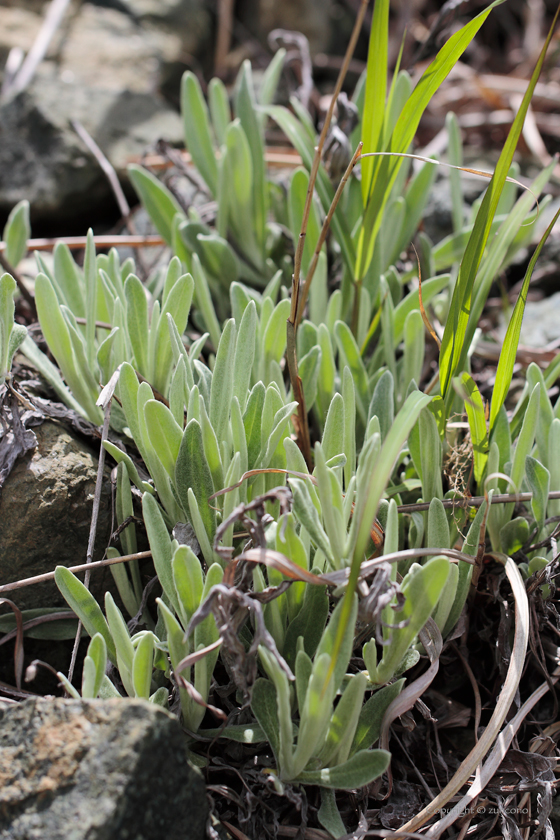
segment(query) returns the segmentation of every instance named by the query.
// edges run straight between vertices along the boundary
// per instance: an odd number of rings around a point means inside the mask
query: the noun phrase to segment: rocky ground
[[[357,2],[329,0],[245,0],[236,4],[232,34],[218,50],[222,3],[203,0],[105,0],[70,3],[30,81],[21,88],[22,55],[28,55],[43,25],[48,5],[38,0],[5,0],[0,6],[0,228],[18,200],[30,200],[33,235],[83,234],[91,223],[99,233],[112,230],[121,218],[112,190],[95,156],[87,149],[71,121],[79,121],[103,151],[118,174],[129,197],[133,196],[126,180],[126,165],[153,150],[161,137],[174,146],[182,143],[183,130],[178,109],[179,79],[188,68],[207,81],[217,67],[227,82],[232,80],[242,59],[248,57],[258,66],[266,66],[272,54],[265,37],[273,28],[297,29],[307,36],[316,73],[327,91],[351,26]],[[58,693],[56,677],[42,671],[32,692],[13,688],[12,633],[0,642],[0,705],[0,840],[34,838],[85,840],[177,840],[219,836],[214,827],[206,828],[208,812],[202,778],[187,762],[177,721],[142,701],[86,701],[37,698],[35,692]],[[29,417],[28,427],[38,445],[18,460],[0,494],[0,585],[51,570],[57,564],[84,563],[92,495],[97,472],[98,434],[90,427],[73,428],[67,416],[35,425]],[[21,609],[52,608],[60,640],[55,644],[31,637],[26,648],[26,666],[33,657],[48,661],[56,669],[67,670],[76,626],[52,582],[11,594]],[[441,113],[434,109],[422,129],[424,146],[434,139],[447,106],[442,99]],[[109,504],[97,529],[98,555],[102,553],[113,528]],[[470,118],[481,144],[488,141],[484,116],[493,105],[478,100],[479,123]],[[560,146],[560,127],[549,118],[548,152]],[[544,304],[551,331],[546,333],[547,345],[559,337],[550,313],[552,298]],[[531,45],[517,37],[518,61],[531,60]],[[440,227],[449,217],[449,209],[434,196],[433,215],[441,214]],[[355,62],[353,80],[364,64],[366,38],[365,32]],[[491,61],[491,32],[474,63]],[[510,24],[519,31],[520,3],[509,6]],[[397,4],[401,18],[412,14],[422,2]],[[557,285],[557,263],[551,255],[553,268],[544,280]],[[103,491],[109,499],[111,477],[107,469]],[[2,622],[10,613],[0,606],[0,633],[6,632]],[[492,142],[499,146],[504,131],[498,126]],[[468,101],[468,82],[460,79],[462,96]],[[538,334],[542,337],[542,313],[535,313]],[[415,35],[421,42],[430,31],[426,28]],[[95,579],[98,586],[106,589],[107,579]],[[505,58],[501,69],[510,69]]]

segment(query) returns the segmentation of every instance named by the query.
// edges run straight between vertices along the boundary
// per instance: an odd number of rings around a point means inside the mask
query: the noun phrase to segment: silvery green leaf
[[[278,410],[274,415],[271,432],[266,445],[266,449],[263,454],[258,463],[259,467],[264,468],[268,467],[274,453],[280,442],[285,435],[285,430],[290,418],[297,408],[297,401],[292,401]],[[262,429],[261,431],[261,439],[262,437]]]
[[[558,459],[557,454],[560,450],[560,419],[556,418],[552,422],[549,434],[549,451],[548,460],[550,476],[550,491],[556,491],[560,490],[560,459]],[[556,499],[549,499],[547,509],[547,515],[550,517],[558,515],[560,510],[560,500]]]
[[[286,49],[280,48],[275,54],[265,71],[262,77],[260,87],[258,93],[258,100],[260,105],[268,105],[273,103],[283,68],[286,55]]]
[[[227,321],[224,327],[218,348],[212,376],[212,380],[209,409],[209,416],[218,440],[223,441],[229,417],[231,398],[233,394],[234,370],[236,339],[236,328],[234,318]]]
[[[99,693],[105,672],[107,661],[107,647],[104,638],[100,633],[96,633],[92,638],[88,647],[87,654],[84,660],[82,682],[82,697],[85,698],[95,699]]]
[[[550,482],[550,473],[540,462],[531,456],[526,456],[526,478],[532,493],[531,508],[540,532],[543,526],[546,513]]]
[[[345,366],[343,374],[343,381],[342,394],[344,409],[344,436],[343,451],[346,456],[346,463],[344,469],[344,484],[347,490],[356,468],[356,405],[354,384],[351,372],[349,368]]]
[[[313,663],[313,668],[309,681],[304,703],[300,715],[300,722],[297,745],[293,755],[293,777],[297,777],[306,767],[311,758],[319,754],[325,742],[332,713],[332,704],[336,691],[333,676],[331,672],[331,655],[325,652],[321,653],[318,650]]]
[[[76,614],[91,637],[98,633],[102,635],[105,641],[109,658],[113,664],[117,663],[115,646],[108,625],[96,600],[77,577],[64,566],[58,566],[55,570],[55,583],[70,607]]]
[[[81,698],[80,694],[75,687],[71,684],[66,676],[61,672],[57,672],[57,676],[62,686],[68,694],[71,697],[75,699],[80,700]]]
[[[179,607],[173,579],[172,566],[172,549],[171,540],[160,509],[154,497],[145,492],[142,499],[142,510],[152,554],[155,569],[164,592],[175,610],[179,615]]]
[[[442,557],[437,557],[430,560],[423,566],[413,565],[405,577],[400,588],[406,600],[402,609],[394,612],[394,624],[406,622],[405,626],[395,629],[385,628],[386,633],[390,635],[391,643],[384,648],[383,657],[377,668],[376,682],[383,684],[391,679],[411,644],[432,613],[442,593],[449,575],[449,559]]]
[[[169,698],[170,696],[168,690],[165,686],[160,686],[149,698],[149,702],[161,707],[167,712],[169,708]]]
[[[548,394],[542,371],[533,361],[527,369],[527,383],[531,392],[537,383],[541,385],[539,393],[540,397],[539,408],[536,431],[536,438],[539,460],[544,467],[547,467],[549,430],[554,416],[551,403]]]
[[[86,353],[88,362],[91,370],[94,371],[95,353],[96,318],[98,318],[97,303],[98,280],[97,271],[95,243],[93,231],[90,227],[87,234],[86,245],[84,257],[84,273],[86,297]]]
[[[346,530],[342,510],[342,494],[340,485],[336,476],[327,466],[321,445],[317,442],[315,446],[315,470],[321,507],[322,518],[334,561],[335,568],[340,568],[343,562],[346,537]]]
[[[279,736],[279,725],[277,705],[277,694],[275,686],[270,680],[258,677],[253,686],[251,698],[251,708],[273,752],[276,759],[276,763],[279,764],[280,743]]]
[[[214,197],[216,195],[217,183],[217,166],[209,119],[208,110],[198,80],[192,71],[188,71],[182,76],[181,91],[181,108],[185,137],[185,144],[197,169]]]
[[[253,300],[257,308],[257,313],[260,313],[261,300],[261,296],[253,290],[238,282],[231,283],[229,292],[231,309],[234,318],[239,328],[243,315],[250,301]]]
[[[57,368],[43,352],[38,347],[29,336],[22,342],[21,351],[41,374],[48,383],[53,389],[62,402],[82,416],[87,416],[84,410],[64,383]]]
[[[529,538],[529,522],[523,517],[517,517],[505,524],[500,531],[500,541],[502,550],[506,555],[511,556],[521,549],[527,542]]]
[[[346,762],[331,768],[315,771],[304,771],[299,774],[297,780],[304,784],[313,784],[338,790],[351,790],[361,788],[367,785],[384,773],[390,762],[391,754],[384,750],[363,750],[356,753]]]
[[[174,372],[172,376],[168,394],[169,406],[171,412],[176,422],[181,426],[184,424],[185,413],[188,400],[189,386],[187,378],[185,359],[182,355],[178,361]]]
[[[238,279],[240,268],[238,260],[227,240],[215,233],[205,234],[199,233],[197,237],[198,251],[201,261],[207,274],[227,290],[230,284]]]
[[[285,353],[287,337],[286,330],[286,322],[289,316],[291,303],[288,299],[280,301],[274,309],[268,321],[264,335],[261,350],[266,372],[271,361],[279,362]]]
[[[250,301],[246,307],[238,327],[237,341],[235,349],[235,358],[233,368],[233,395],[238,399],[241,410],[245,409],[250,387],[251,374],[254,360],[257,323],[257,313],[254,301]]]
[[[450,536],[449,527],[445,509],[439,498],[433,498],[430,504],[428,515],[427,546],[437,548],[449,548]]]
[[[353,740],[363,704],[364,696],[367,685],[367,678],[361,671],[350,678],[332,715],[326,741],[319,758],[323,766],[331,766],[335,764],[341,764],[347,761],[349,757]]]
[[[343,321],[338,321],[335,325],[335,334],[340,356],[339,363],[339,367],[343,370],[345,366],[348,366],[352,374],[356,390],[356,401],[357,411],[363,423],[366,423],[368,396],[368,379],[358,346],[348,326]]]
[[[104,675],[100,690],[98,695],[100,699],[122,699],[122,695],[120,693],[115,687],[109,678],[105,675]]]
[[[156,332],[155,349],[155,358],[151,361],[154,374],[153,386],[163,394],[167,394],[167,388],[172,367],[173,349],[168,321],[171,316],[176,325],[178,334],[182,335],[186,327],[190,310],[194,287],[194,281],[191,275],[187,274],[179,277],[165,298]]]
[[[309,682],[313,669],[313,663],[311,659],[304,650],[298,650],[295,662],[295,682],[297,703],[300,713],[303,710]]]
[[[177,423],[169,409],[160,400],[150,399],[144,404],[144,418],[150,443],[167,472],[172,480],[175,473],[175,467],[183,436],[182,427]]]
[[[200,422],[200,409],[201,401],[199,389],[196,384],[190,391],[188,396],[187,413],[187,424],[193,419]]]
[[[148,631],[140,640],[135,651],[132,666],[132,679],[135,695],[137,697],[148,700],[150,696],[150,690],[153,666],[154,650],[154,634]]]
[[[204,521],[201,515],[196,497],[192,489],[189,486],[187,495],[189,516],[203,555],[205,562],[209,565],[214,561],[214,555],[206,529]]]
[[[335,692],[340,686],[348,667],[352,651],[358,604],[356,595],[352,601],[352,610],[344,628],[344,633],[333,672],[333,684]],[[343,615],[343,599],[341,599],[335,608],[324,631],[316,653],[315,659],[324,653],[331,655],[334,653],[340,622]]]
[[[276,696],[278,744],[278,751],[277,760],[280,772],[280,778],[288,780],[294,778],[293,753],[293,727],[291,717],[291,707],[289,686],[287,674],[281,667],[276,657],[267,649],[262,644],[259,648],[260,657],[264,668],[273,683],[276,690]],[[271,719],[268,715],[268,719],[263,715],[259,716],[255,713],[258,721],[268,734],[267,726],[270,727]],[[271,694],[268,689],[268,698],[270,703]]]
[[[473,570],[473,565],[465,561],[459,561],[458,566],[459,577],[458,578],[455,600],[442,633],[444,638],[452,631],[456,624],[466,602],[470,586]],[[486,501],[478,510],[467,534],[462,550],[463,553],[477,556],[479,544],[482,536],[482,530],[485,519]]]
[[[400,382],[400,395],[402,400],[405,395],[405,390],[413,379],[416,382],[420,381],[424,361],[425,349],[425,330],[421,315],[418,310],[414,310],[406,316],[404,328],[404,345],[402,375]]]
[[[319,347],[315,346],[302,358],[298,362],[298,372],[302,382],[304,394],[305,406],[308,411],[314,406],[317,395],[317,385],[319,374],[321,358],[321,351]]]
[[[521,429],[515,449],[512,467],[510,475],[514,488],[519,492],[525,472],[525,462],[526,458],[532,451],[537,426],[540,404],[540,398],[541,384],[537,382],[531,391],[527,407],[525,412]],[[505,506],[505,510],[508,520],[510,519],[514,509],[514,502]]]
[[[27,328],[23,325],[17,323],[13,323],[12,330],[9,336],[7,352],[6,370],[10,370],[13,357],[16,351],[22,344],[25,340],[27,336]]]
[[[251,226],[255,232],[256,239],[260,249],[264,248],[267,214],[268,208],[266,190],[266,179],[264,149],[264,144],[259,117],[253,91],[252,74],[250,61],[244,61],[237,80],[234,100],[235,114],[240,120],[250,146],[253,168],[253,217]]]
[[[131,163],[128,167],[128,174],[133,186],[149,216],[158,231],[168,245],[172,245],[172,229],[174,217],[178,214],[184,218],[183,211],[170,191],[153,175],[141,166]]]
[[[455,601],[459,579],[459,570],[456,564],[450,564],[449,571],[449,575],[444,589],[433,614],[433,618],[441,632],[445,628]]]
[[[212,124],[217,141],[220,146],[224,143],[226,128],[231,119],[229,100],[226,88],[220,78],[212,78],[208,85],[208,101]]]
[[[261,428],[263,408],[265,400],[265,386],[259,380],[251,390],[243,417],[247,446],[247,463],[248,469],[254,469],[261,450]]]
[[[292,514],[285,514],[280,518],[276,532],[276,550],[290,558],[291,561],[305,570],[309,570],[309,562],[308,553],[300,537],[296,531]],[[292,621],[302,607],[306,585],[303,581],[293,582],[286,594],[287,598],[289,620]]]
[[[149,483],[141,480],[138,473],[137,469],[132,460],[129,456],[110,441],[104,441],[103,445],[106,450],[114,459],[118,463],[124,463],[127,469],[127,473],[137,488],[142,492],[148,492],[153,494],[154,490]]]
[[[293,493],[293,509],[296,516],[299,521],[307,530],[316,546],[322,550],[332,564],[333,558],[330,543],[326,533],[321,524],[317,510],[309,494],[307,484],[304,480],[293,477],[289,477],[289,483]]]
[[[347,834],[347,830],[342,820],[336,802],[335,792],[330,788],[320,787],[321,800],[321,804],[317,813],[317,817],[321,825],[335,838],[341,838]]]
[[[197,253],[192,256],[192,274],[195,285],[195,301],[201,313],[206,329],[210,335],[211,341],[216,349],[219,344],[221,331],[219,323],[211,296],[206,276]],[[181,231],[184,226],[180,226]]]
[[[105,610],[110,632],[115,644],[118,669],[125,688],[129,696],[134,696],[134,688],[132,680],[132,668],[134,656],[134,647],[132,643],[128,629],[121,612],[114,602],[110,592],[105,592]]]
[[[414,311],[419,311],[418,294],[418,289],[413,289],[396,307],[394,313],[394,337],[396,346],[403,340],[406,320],[409,314]],[[449,285],[450,278],[450,274],[444,274],[438,276],[426,279],[422,281],[422,299],[425,306],[438,294]]]
[[[239,454],[240,462],[240,473],[243,474],[248,470],[248,456],[247,443],[241,410],[236,396],[234,396],[231,405],[231,423],[232,439],[234,451]]]
[[[188,640],[184,640],[184,631],[174,615],[161,599],[157,599],[158,611],[164,623],[169,651],[169,655],[173,669],[192,651]],[[199,724],[200,708],[190,696],[185,688],[179,685],[179,694],[184,725],[195,732]],[[184,671],[181,676],[190,681],[189,673]]]
[[[297,615],[289,622],[285,637],[283,655],[291,669],[295,667],[298,638],[303,639],[305,653],[310,657],[314,656],[322,636],[328,615],[329,607],[329,601],[326,587],[317,585],[307,585],[304,594],[303,603]]]
[[[172,561],[172,571],[179,609],[179,613],[185,629],[193,614],[200,605],[204,583],[201,564],[198,558],[188,546],[182,545],[175,550]]]
[[[214,493],[212,477],[204,452],[202,433],[200,424],[195,420],[191,420],[185,429],[175,467],[175,483],[180,500],[184,507],[188,510],[188,491],[192,490],[197,502],[199,512],[203,522],[209,541],[213,540],[216,524],[215,512],[209,501],[209,497]]]
[[[421,412],[418,420],[421,470],[420,476],[422,481],[422,494],[424,499],[442,498],[443,494],[442,485],[442,445],[434,415],[426,408]],[[415,454],[411,452],[414,458]]]
[[[214,488],[222,488],[224,484],[222,464],[218,442],[214,429],[207,415],[204,400],[200,399],[200,422],[202,434],[204,452],[212,477]]]
[[[29,202],[26,200],[22,200],[13,207],[10,213],[2,234],[2,239],[6,246],[4,254],[5,258],[10,265],[16,268],[25,255],[27,248],[27,241],[30,237],[31,231],[29,217]]]
[[[39,273],[36,278],[35,285],[35,299],[42,330],[50,350],[54,355],[68,385],[81,407],[81,411],[93,422],[99,425],[103,422],[103,415],[100,409],[95,405],[98,389],[94,393],[91,383],[92,375],[89,368],[82,370],[78,367],[70,332],[67,322],[62,313],[53,287],[46,275]]]
[[[331,401],[327,415],[323,432],[322,441],[322,447],[325,459],[328,460],[337,455],[344,452],[345,424],[344,407],[343,397],[339,394],[335,393]]]

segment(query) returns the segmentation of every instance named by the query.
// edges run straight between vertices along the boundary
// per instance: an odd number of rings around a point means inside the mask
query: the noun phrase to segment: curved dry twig
[[[500,744],[505,732],[509,731],[510,723],[500,735],[500,730],[518,689],[523,670],[529,637],[529,611],[528,600],[523,579],[514,561],[508,557],[505,563],[505,569],[515,601],[515,633],[512,654],[505,681],[490,722],[478,742],[461,764],[454,776],[436,798],[413,818],[403,826],[404,830],[413,831],[419,828],[440,811],[457,793],[479,766],[488,753],[497,737]],[[466,802],[471,800],[482,791],[480,773],[468,794],[428,831],[427,836],[436,839],[464,812]]]

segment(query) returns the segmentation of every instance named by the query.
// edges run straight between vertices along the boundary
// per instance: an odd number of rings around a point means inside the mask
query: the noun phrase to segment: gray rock
[[[34,429],[38,442],[37,449],[18,460],[4,483],[0,497],[0,580],[2,584],[54,570],[57,565],[75,565],[85,563],[98,461],[92,449],[58,422],[47,421]],[[16,590],[12,596],[21,609],[67,605],[54,583],[47,582]],[[95,559],[101,559],[111,533],[111,502],[108,475],[103,492],[97,531]],[[92,575],[92,592],[100,599],[111,574]]]
[[[90,3],[81,3],[77,14],[69,16],[66,26],[61,29],[58,47],[55,54],[56,61],[44,62],[42,72],[55,79],[59,77],[64,81],[106,90],[126,90],[141,93],[152,93],[157,90],[160,63],[176,60],[182,49],[181,41],[177,34],[139,25],[132,17],[110,8],[101,8]]]
[[[560,338],[560,291],[539,301],[527,301],[525,308],[521,330],[520,344],[531,348],[541,348]],[[505,336],[508,323],[500,312],[500,325],[497,333],[502,341]]]
[[[211,18],[207,3],[203,0],[120,0],[120,5],[125,8],[132,17],[144,25],[151,24],[155,28],[165,31],[171,31],[179,37],[183,46],[183,50],[193,55],[200,54],[200,48],[208,39],[211,27]]]
[[[200,840],[204,837],[207,808],[203,778],[188,763],[183,733],[177,721],[157,706],[135,699],[85,701],[39,698],[8,708],[0,718],[0,840],[119,840]]]
[[[97,162],[84,147],[70,125],[70,119],[79,119],[121,174],[130,159],[140,155],[161,136],[175,144],[183,138],[180,116],[154,94],[89,88],[80,85],[37,79],[31,87],[0,107],[0,213],[6,213],[23,197],[30,201],[33,219],[72,221],[82,212],[90,215],[95,204],[111,197],[110,188]]]

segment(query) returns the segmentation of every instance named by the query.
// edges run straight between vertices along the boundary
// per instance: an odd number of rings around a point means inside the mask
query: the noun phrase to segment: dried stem
[[[94,571],[108,566],[130,561],[150,558],[152,555],[151,551],[144,551],[113,558],[109,558],[99,561],[68,567],[73,574],[77,574],[86,571]],[[5,584],[0,586],[0,593],[11,591],[55,579],[55,571],[53,571]]]
[[[310,173],[300,232],[294,260],[294,272],[292,282],[291,311],[287,323],[287,361],[294,397],[298,403],[298,443],[308,466],[311,470],[311,450],[309,429],[302,384],[298,371],[296,343],[299,306],[301,264],[313,194],[325,142],[336,104],[361,28],[367,6],[369,0],[362,0],[360,8],[331,100],[315,152]]]
[[[102,235],[94,236],[94,241],[96,248],[127,247],[152,247],[165,246],[165,242],[160,235]],[[51,251],[59,243],[63,243],[71,250],[80,250],[86,248],[87,236],[71,236],[69,237],[43,238],[29,239],[27,243],[27,251]],[[0,257],[6,249],[6,243],[0,241]]]
[[[40,30],[30,50],[8,88],[3,91],[4,96],[14,96],[24,90],[30,83],[36,71],[46,54],[52,39],[60,25],[70,3],[70,0],[52,0],[48,8]]]
[[[296,328],[300,324],[309,293],[310,288],[317,266],[321,250],[326,239],[330,224],[344,188],[353,169],[361,155],[361,151],[364,143],[360,141],[354,154],[339,184],[327,215],[324,220],[320,235],[301,291],[296,324]]]

